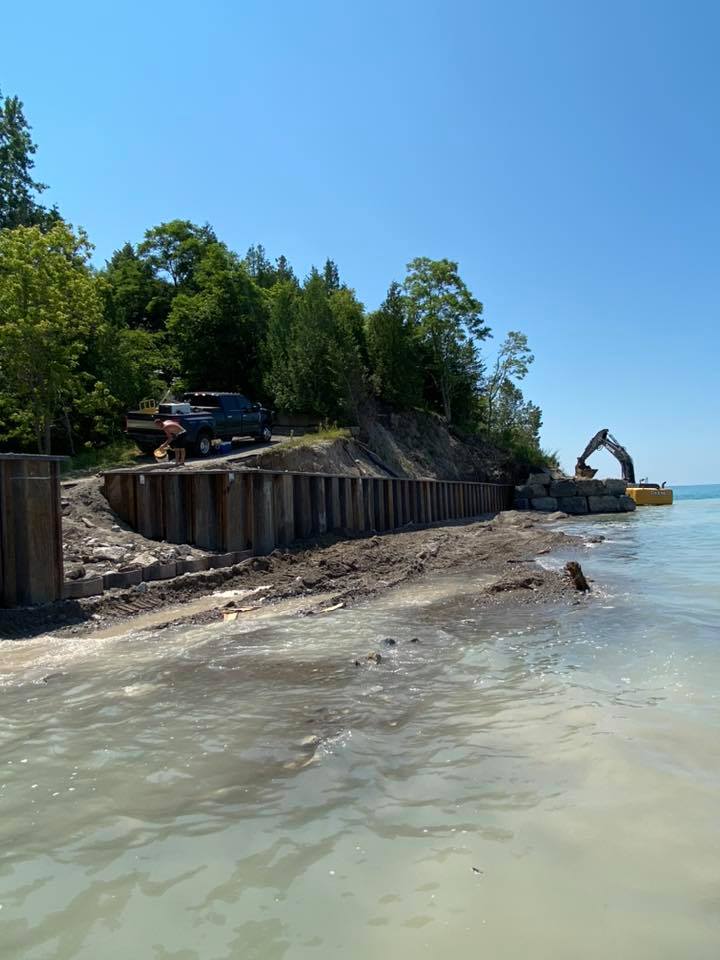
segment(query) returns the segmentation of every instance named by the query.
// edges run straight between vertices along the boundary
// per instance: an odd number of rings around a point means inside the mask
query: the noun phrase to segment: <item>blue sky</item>
[[[497,343],[510,328],[527,332],[537,360],[524,389],[544,410],[543,440],[569,469],[592,433],[606,425],[632,452],[639,474],[676,483],[720,481],[716,381],[720,354],[718,266],[720,138],[718,134],[720,5],[709,2],[433,2],[204,2],[126,2],[120,5],[78,2],[5,5],[0,88],[23,99],[40,148],[36,173],[53,186],[46,195],[73,222],[87,228],[101,264],[122,242],[140,240],[146,227],[176,216],[213,224],[221,239],[242,253],[251,242],[262,242],[272,257],[285,253],[301,274],[330,255],[369,308],[379,303],[390,280],[402,278],[405,262],[417,255],[455,258],[468,285],[483,302]],[[613,459],[601,453],[592,462],[611,475],[619,472]]]

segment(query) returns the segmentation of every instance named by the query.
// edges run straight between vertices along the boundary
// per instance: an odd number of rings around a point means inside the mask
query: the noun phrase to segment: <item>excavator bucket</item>
[[[594,478],[598,471],[578,461],[575,472],[575,477],[579,479],[590,479]]]

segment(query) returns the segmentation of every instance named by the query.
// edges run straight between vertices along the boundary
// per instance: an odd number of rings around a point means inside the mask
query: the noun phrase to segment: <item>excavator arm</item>
[[[628,484],[635,485],[635,473],[633,461],[626,449],[610,434],[608,429],[603,429],[592,438],[577,461],[575,475],[584,478],[593,477],[597,471],[589,467],[586,462],[587,458],[599,448],[603,447],[613,454],[621,465],[622,477]]]

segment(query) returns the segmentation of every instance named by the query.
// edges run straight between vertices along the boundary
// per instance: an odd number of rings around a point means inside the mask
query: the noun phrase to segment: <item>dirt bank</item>
[[[292,601],[299,614],[317,615],[340,604],[349,605],[411,580],[445,571],[471,569],[483,575],[484,583],[477,600],[486,604],[565,602],[584,602],[566,577],[537,565],[535,557],[574,542],[545,517],[531,517],[523,513],[509,512],[479,522],[406,530],[381,536],[341,541],[330,537],[230,567],[112,591],[83,601],[67,601],[32,610],[0,611],[0,636],[20,638],[51,632],[55,635],[93,634],[113,624],[124,623],[128,629],[179,621],[206,621],[241,618],[269,605]]]

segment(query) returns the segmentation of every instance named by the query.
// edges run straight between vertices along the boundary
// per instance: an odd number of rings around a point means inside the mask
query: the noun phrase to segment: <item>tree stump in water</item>
[[[565,567],[565,571],[577,590],[581,592],[586,592],[591,589],[579,563],[574,561],[568,561]]]

